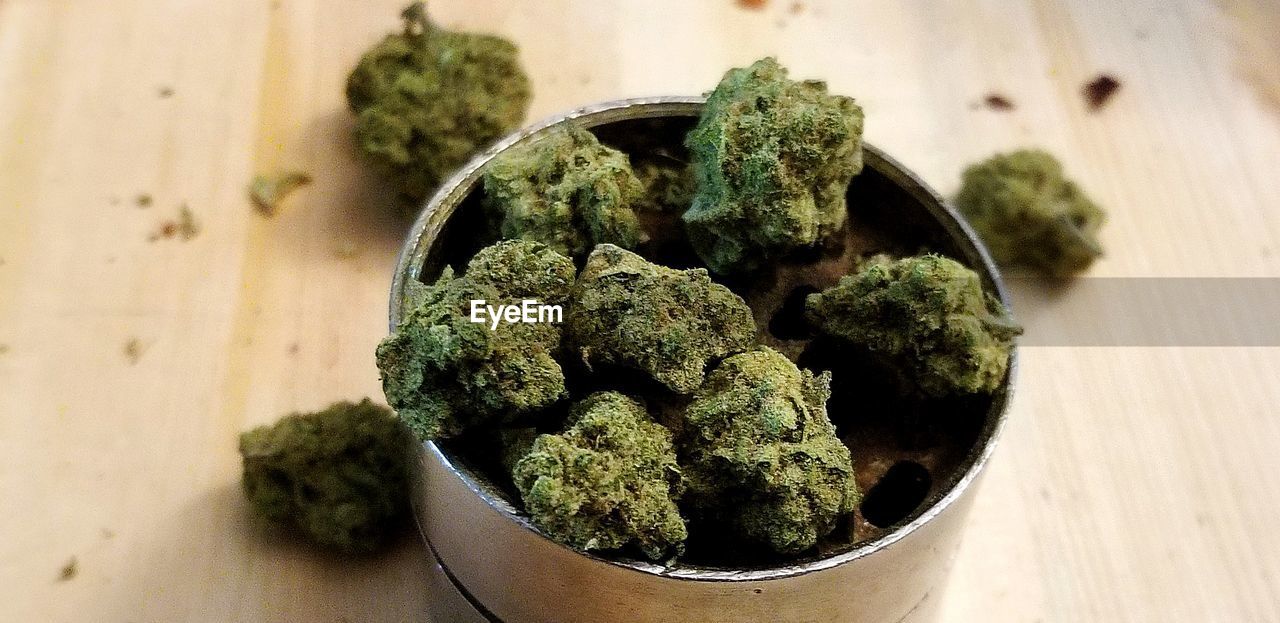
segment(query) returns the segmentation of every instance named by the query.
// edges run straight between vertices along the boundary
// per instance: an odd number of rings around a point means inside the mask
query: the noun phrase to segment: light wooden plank
[[[423,612],[426,556],[410,535],[387,557],[352,564],[317,555],[250,522],[239,493],[235,433],[286,412],[379,393],[371,350],[383,333],[386,291],[403,224],[388,212],[391,194],[356,158],[340,90],[359,52],[395,26],[399,2],[0,0],[0,345],[0,500],[0,618],[18,621],[411,620]],[[1109,252],[1092,277],[1280,276],[1280,113],[1272,86],[1280,80],[1280,57],[1265,35],[1280,17],[1273,3],[986,1],[964,4],[813,0],[769,2],[763,11],[746,11],[730,1],[435,0],[430,9],[445,24],[500,33],[521,42],[536,92],[530,118],[613,97],[703,92],[729,67],[775,53],[800,77],[822,77],[867,107],[869,137],[945,192],[954,191],[963,165],[995,151],[1036,143],[1052,149],[1113,215],[1103,237]],[[1071,348],[1027,348],[1013,419],[983,486],[943,605],[947,620],[1280,621],[1280,496],[1279,351],[1265,348]],[[255,214],[242,196],[251,174],[281,168],[305,169],[316,178],[269,221]],[[1080,85],[1102,70],[1117,75],[1125,86],[1103,113],[1090,114],[1079,97]],[[147,241],[185,203],[203,224],[196,239]],[[992,90],[1007,94],[1018,107],[1004,114],[971,106]],[[78,577],[58,583],[58,569],[74,555]],[[122,349],[134,337],[144,350],[132,365]],[[140,192],[154,197],[147,210],[133,204]]]

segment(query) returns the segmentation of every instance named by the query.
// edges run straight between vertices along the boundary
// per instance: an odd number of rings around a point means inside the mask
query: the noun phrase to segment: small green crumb
[[[135,204],[140,208],[146,208],[150,207],[153,203],[153,197],[149,194],[142,193],[136,196],[135,200]]]
[[[67,562],[60,570],[57,580],[63,582],[68,581],[76,577],[78,573],[78,562],[77,558],[73,556]]]
[[[338,402],[317,413],[289,415],[271,426],[262,426],[241,434],[238,448],[243,458],[243,489],[250,503],[259,514],[274,522],[293,525],[316,544],[348,553],[368,553],[384,545],[408,511],[408,460],[411,437],[391,411],[366,399],[360,403]]]
[[[180,207],[177,225],[177,234],[184,240],[188,241],[196,237],[201,232],[201,226],[192,212],[185,203]]]
[[[137,364],[144,353],[146,348],[140,339],[134,337],[126,341],[123,350],[126,358],[130,365]]]
[[[258,211],[268,217],[274,216],[280,203],[291,193],[300,187],[311,183],[312,179],[309,174],[297,171],[285,171],[268,176],[263,174],[255,175],[249,186],[248,191],[251,200]]]
[[[186,242],[194,238],[201,232],[201,226],[192,212],[187,205],[183,204],[180,208],[178,218],[174,220],[168,220],[161,222],[157,230],[148,235],[148,241],[154,242],[159,240],[172,238],[178,236]]]

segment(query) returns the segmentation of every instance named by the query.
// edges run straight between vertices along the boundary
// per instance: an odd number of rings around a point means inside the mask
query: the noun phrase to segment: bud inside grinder
[[[978,272],[985,288],[1009,305],[995,267],[966,224],[922,181],[871,145],[865,145],[865,167],[849,187],[850,222],[840,240],[825,251],[780,262],[772,276],[753,281],[723,280],[751,305],[760,331],[759,341],[786,354],[802,367],[837,371],[828,410],[843,439],[852,448],[858,485],[865,495],[858,513],[819,545],[817,554],[798,559],[710,556],[694,548],[674,566],[582,553],[543,537],[521,513],[511,493],[492,481],[465,450],[448,441],[422,443],[413,497],[416,519],[433,557],[430,605],[433,620],[444,622],[579,623],[610,621],[665,622],[891,622],[931,620],[960,537],[974,482],[989,457],[1004,420],[1016,368],[1016,349],[1003,385],[993,394],[907,405],[896,405],[894,384],[871,365],[806,335],[794,309],[803,295],[832,285],[862,256],[883,252],[902,257],[926,249],[948,255]],[[663,97],[608,102],[564,114],[512,135],[471,161],[437,191],[415,223],[400,256],[392,288],[390,318],[393,330],[400,319],[408,281],[432,281],[447,264],[457,269],[489,241],[480,202],[482,168],[497,152],[533,140],[552,126],[570,121],[595,133],[602,142],[637,157],[655,153],[684,158],[683,137],[696,121],[704,100],[696,97]],[[674,234],[655,237],[642,252],[651,260],[681,269],[697,262],[680,240],[678,216],[648,216],[647,230]],[[924,420],[942,424],[918,429],[909,425]],[[893,418],[850,415],[886,411]]]

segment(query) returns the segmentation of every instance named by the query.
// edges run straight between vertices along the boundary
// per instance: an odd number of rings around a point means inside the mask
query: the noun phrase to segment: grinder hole
[[[773,315],[769,323],[769,330],[772,335],[780,339],[789,340],[797,340],[809,338],[809,329],[805,316],[805,304],[807,295],[818,293],[819,289],[811,285],[803,284],[795,287],[790,291],[779,308]]]
[[[904,519],[914,511],[926,498],[931,487],[931,477],[928,470],[917,462],[904,460],[894,464],[884,475],[866,494],[860,507],[863,517],[870,523],[879,528],[887,528]]]

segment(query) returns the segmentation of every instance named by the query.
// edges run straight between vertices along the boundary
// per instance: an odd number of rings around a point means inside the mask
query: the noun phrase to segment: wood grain
[[[0,621],[408,621],[423,613],[426,555],[410,535],[387,557],[351,563],[321,556],[252,522],[239,496],[235,433],[289,412],[380,392],[370,353],[385,330],[385,298],[404,223],[393,217],[391,192],[356,159],[341,93],[345,75],[362,50],[394,27],[399,1],[209,0],[0,0],[0,501]],[[731,1],[434,0],[430,9],[446,25],[501,33],[519,42],[536,90],[531,119],[604,98],[703,92],[729,67],[774,53],[800,77],[822,77],[865,105],[868,138],[948,193],[966,163],[996,151],[1034,143],[1052,149],[1112,215],[1103,239],[1110,252],[1091,277],[1278,277],[1280,269],[1280,107],[1273,105],[1280,61],[1273,39],[1280,12],[1274,3],[999,1],[960,3],[776,0],[750,11]],[[1085,348],[1027,347],[1011,424],[982,487],[944,604],[947,621],[1280,621],[1280,417],[1280,352],[1273,348]],[[282,168],[307,170],[316,182],[293,195],[273,220],[254,213],[243,191],[252,174]],[[1105,110],[1090,114],[1079,94],[1080,84],[1105,70],[1124,83]],[[197,238],[147,240],[185,204],[202,224]],[[977,105],[991,91],[1006,95],[1016,107],[1003,113]],[[76,578],[57,580],[69,558],[79,561]],[[135,364],[124,351],[131,338],[143,348]]]

